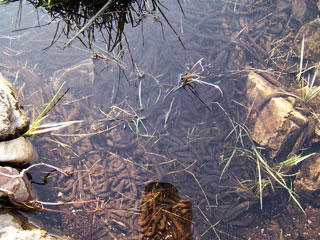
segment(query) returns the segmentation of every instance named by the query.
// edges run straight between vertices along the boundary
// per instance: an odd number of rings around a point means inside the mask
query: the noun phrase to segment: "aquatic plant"
[[[48,114],[56,105],[63,97],[68,91],[70,89],[68,89],[58,98],[56,102],[54,102],[62,88],[64,84],[62,84],[58,91],[56,93],[51,100],[46,106],[45,108],[39,115],[33,123],[32,123],[27,132],[26,132],[21,136],[28,137],[53,131],[66,127],[75,123],[78,123],[82,121],[69,121],[58,123],[49,123],[41,125],[40,124],[48,115]]]
[[[320,60],[317,65],[309,68],[305,67],[304,69],[304,62],[303,64],[304,54],[304,38],[303,36],[301,45],[300,62],[298,72],[296,76],[296,79],[300,87],[300,91],[301,95],[294,94],[288,93],[288,95],[298,98],[306,104],[308,104],[312,98],[313,99],[320,91],[320,86],[315,86],[315,81],[317,77],[319,66],[320,68]],[[313,70],[313,74],[312,78],[309,73],[312,69]],[[305,72],[307,75],[307,77],[304,77]]]
[[[310,100],[314,98],[320,91],[320,86],[317,86],[317,87],[314,85],[316,77],[317,77],[318,70],[320,66],[320,62],[316,65],[318,66],[314,66],[310,69],[315,69],[315,70],[311,79],[311,77],[309,73],[306,79],[302,77],[300,71],[298,75],[299,76],[299,80],[297,77],[297,79],[301,86],[301,95],[300,99],[306,104],[310,102]]]
[[[289,195],[304,213],[304,209],[298,201],[297,194],[293,191],[292,187],[287,185],[287,181],[290,181],[294,174],[288,174],[288,168],[298,164],[315,154],[302,155],[294,156],[279,163],[275,163],[271,162],[262,154],[263,148],[256,145],[250,135],[250,131],[245,125],[235,122],[234,127],[227,137],[227,139],[233,137],[232,143],[233,141],[232,151],[224,157],[223,155],[220,163],[224,165],[221,177],[223,176],[231,164],[232,160],[239,156],[244,156],[250,161],[255,164],[255,169],[252,175],[252,179],[235,179],[238,183],[238,187],[237,191],[250,191],[258,197],[260,201],[260,208],[263,209],[263,192],[269,185],[273,191],[278,187],[286,190]]]

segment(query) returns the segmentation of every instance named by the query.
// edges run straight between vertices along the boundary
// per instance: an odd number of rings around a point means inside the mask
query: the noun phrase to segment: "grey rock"
[[[23,165],[29,163],[31,160],[36,161],[38,160],[38,154],[35,148],[31,142],[27,139],[23,137],[22,137],[17,138],[12,140],[0,142],[0,162],[2,162],[19,165]]]
[[[18,176],[19,174],[18,170],[15,169],[10,167],[0,167],[0,198],[8,197],[11,202],[19,206],[23,206],[22,202],[36,199],[36,195],[32,190],[30,181],[26,179],[23,177]],[[6,176],[9,175],[11,176]]]
[[[25,131],[28,125],[28,120],[24,114],[19,109],[16,95],[13,90],[11,84],[5,79],[0,72],[0,140],[5,140],[11,138],[20,134]]]
[[[20,240],[51,240],[62,239],[66,239],[68,238],[53,237],[49,235],[46,231],[35,228],[32,225],[28,224],[27,220],[22,218],[22,217],[15,213],[7,211],[1,211],[0,214],[0,240],[7,240],[11,239]],[[24,229],[25,227],[26,225],[28,229]]]

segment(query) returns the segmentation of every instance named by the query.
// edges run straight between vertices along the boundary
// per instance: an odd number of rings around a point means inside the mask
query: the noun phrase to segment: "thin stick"
[[[32,168],[38,166],[45,166],[53,169],[57,171],[62,173],[67,176],[70,176],[70,173],[66,172],[59,168],[45,163],[38,163],[36,164],[35,164],[27,168],[22,170],[19,175],[11,175],[0,172],[0,175],[7,177],[14,178],[23,178],[25,173],[31,169]]]

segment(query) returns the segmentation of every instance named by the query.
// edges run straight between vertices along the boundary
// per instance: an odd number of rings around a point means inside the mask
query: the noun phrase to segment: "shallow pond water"
[[[43,210],[28,214],[49,231],[77,239],[243,239],[241,230],[261,219],[259,196],[245,184],[256,177],[256,167],[254,162],[240,154],[233,159],[235,139],[232,134],[234,123],[245,119],[246,111],[244,105],[246,70],[251,69],[263,70],[283,64],[283,56],[293,56],[289,43],[276,41],[296,32],[300,22],[292,18],[291,3],[287,1],[224,1],[216,0],[164,1],[160,3],[149,0],[129,3],[129,7],[122,6],[104,18],[114,19],[106,22],[98,20],[86,31],[67,46],[66,42],[80,30],[74,21],[84,22],[58,8],[35,8],[29,1],[23,1],[19,12],[18,2],[0,5],[0,52],[1,70],[14,85],[20,101],[31,120],[35,119],[61,85],[69,91],[48,115],[46,122],[61,122],[77,120],[82,122],[52,133],[37,136],[32,139],[38,150],[41,161],[67,171],[71,176],[45,169],[33,169],[30,173]],[[274,193],[268,188],[264,191],[265,217],[269,209],[281,208],[286,200],[284,193],[281,201],[271,201]],[[104,5],[96,9],[92,8],[91,17]],[[290,77],[290,65],[284,75]]]

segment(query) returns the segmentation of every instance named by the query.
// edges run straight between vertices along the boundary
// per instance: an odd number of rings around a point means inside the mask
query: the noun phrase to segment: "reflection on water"
[[[67,170],[73,175],[68,177],[55,172],[47,178],[48,184],[37,187],[40,199],[45,202],[54,202],[60,204],[43,206],[48,210],[37,213],[44,224],[53,226],[75,239],[192,239],[219,239],[236,238],[229,227],[248,226],[254,219],[259,200],[256,164],[243,153],[235,152],[237,134],[228,134],[235,129],[233,121],[246,122],[246,107],[240,103],[246,91],[245,85],[247,69],[260,68],[267,79],[288,77],[294,62],[286,65],[288,72],[265,70],[270,67],[276,69],[283,60],[282,54],[291,44],[284,41],[276,45],[274,38],[289,36],[298,23],[290,19],[291,5],[286,1],[269,1],[267,5],[259,1],[199,1],[150,1],[128,1],[117,11],[112,11],[98,19],[80,39],[93,49],[86,49],[80,41],[74,41],[70,47],[63,49],[73,29],[77,31],[97,12],[104,3],[89,8],[90,3],[62,8],[56,5],[42,9],[56,21],[44,28],[33,28],[29,31],[14,33],[4,31],[4,25],[0,22],[2,49],[0,70],[12,81],[30,119],[34,119],[64,80],[71,89],[48,116],[47,121],[56,122],[75,120],[85,120],[81,123],[50,134],[36,137],[32,140],[37,146],[42,161]],[[192,92],[187,87],[183,88],[181,79],[202,58],[203,69],[197,72],[201,81],[218,85],[224,94],[215,87],[197,82],[192,83]],[[263,190],[263,197],[272,197],[277,190],[268,185]],[[56,42],[44,52],[40,51],[51,44],[52,36]],[[45,14],[40,14],[40,21],[48,22]],[[63,19],[67,29],[62,26],[58,19]],[[243,138],[241,144],[246,144],[245,136]],[[71,14],[76,8],[78,15]],[[35,171],[32,175],[43,174]],[[271,51],[275,46],[278,51]],[[66,31],[64,36],[60,31]]]
[[[48,1],[28,0],[35,8],[44,10],[51,18],[50,23],[56,21],[58,22],[52,42],[49,47],[51,47],[60,37],[63,33],[68,38],[72,35],[74,31],[81,31],[85,37],[78,37],[78,38],[84,46],[91,48],[96,39],[97,32],[99,33],[99,37],[105,42],[107,51],[111,51],[118,46],[118,51],[122,49],[123,45],[123,41],[127,41],[125,32],[124,32],[126,24],[130,24],[133,28],[139,26],[143,19],[150,15],[155,21],[159,17],[153,12],[158,11],[163,17],[163,6],[156,0],[145,1],[143,0],[131,0],[101,1],[97,0],[93,1]],[[67,46],[78,34],[78,33],[68,41]],[[99,12],[103,9],[106,9],[102,12]],[[60,25],[61,19],[63,23]],[[164,20],[167,21],[167,20],[164,16]],[[177,34],[173,28],[172,30]]]

